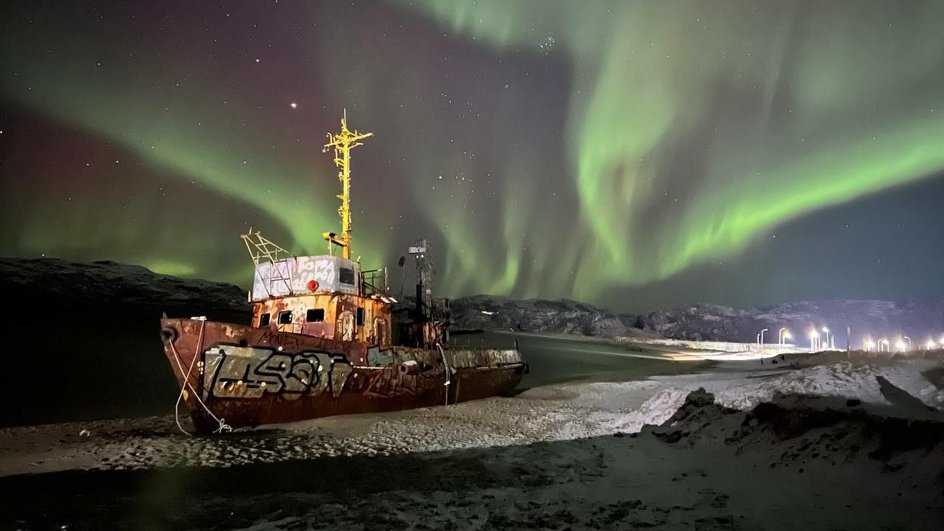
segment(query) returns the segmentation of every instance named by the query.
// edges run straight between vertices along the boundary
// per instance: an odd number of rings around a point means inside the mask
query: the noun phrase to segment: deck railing
[[[380,295],[384,295],[388,294],[388,286],[387,267],[382,268],[362,271],[362,279],[365,295],[369,296],[375,294]]]

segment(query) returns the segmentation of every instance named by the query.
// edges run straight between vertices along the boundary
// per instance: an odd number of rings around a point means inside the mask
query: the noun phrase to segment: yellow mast
[[[334,162],[339,169],[338,177],[342,184],[342,194],[335,196],[342,201],[338,210],[342,223],[341,237],[339,239],[335,233],[327,232],[323,233],[323,237],[329,242],[342,247],[342,256],[349,260],[351,256],[351,223],[350,200],[350,150],[363,144],[359,141],[374,135],[370,133],[360,133],[355,130],[353,133],[347,129],[346,108],[341,121],[341,134],[327,133],[328,143],[324,145],[323,152],[332,147],[334,151]]]

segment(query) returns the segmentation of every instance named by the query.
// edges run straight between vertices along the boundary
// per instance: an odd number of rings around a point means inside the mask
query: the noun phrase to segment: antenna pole
[[[351,231],[350,188],[350,152],[353,148],[363,145],[360,141],[373,135],[373,133],[359,133],[356,129],[353,133],[347,129],[346,108],[341,121],[341,130],[340,134],[327,133],[328,142],[324,146],[324,151],[332,147],[334,154],[334,163],[339,169],[338,177],[342,184],[342,194],[335,196],[342,201],[338,211],[341,218],[341,234],[339,238],[329,232],[322,236],[331,243],[338,245],[342,248],[342,256],[349,260],[351,256]]]

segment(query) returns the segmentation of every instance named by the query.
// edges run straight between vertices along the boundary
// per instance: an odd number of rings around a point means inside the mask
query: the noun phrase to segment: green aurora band
[[[488,293],[597,300],[605,289],[653,284],[699,265],[735,258],[779,226],[809,213],[934,175],[944,169],[944,3],[730,1],[718,2],[417,0],[357,7],[378,12],[389,28],[341,17],[300,38],[297,67],[300,87],[319,87],[319,114],[333,117],[314,132],[254,110],[260,98],[234,75],[200,70],[170,36],[143,40],[131,30],[103,39],[65,19],[32,26],[29,13],[12,8],[2,18],[2,95],[25,109],[105,140],[184,183],[192,181],[226,199],[223,210],[245,205],[247,224],[287,239],[293,252],[320,252],[322,231],[337,226],[330,159],[318,149],[324,131],[336,128],[341,106],[348,106],[354,126],[377,134],[354,157],[355,244],[366,265],[393,262],[406,238],[395,215],[416,215],[408,230],[439,230],[429,238],[444,255],[441,290],[449,294]],[[136,254],[137,262],[164,272],[248,282],[248,259],[229,253],[208,271],[201,248],[242,248],[226,226],[198,236],[194,219],[183,217],[161,238],[165,245]],[[145,239],[155,224],[140,218],[110,230],[105,220],[121,213],[100,211],[91,199],[84,213],[115,234],[112,240],[76,230],[59,232],[42,211],[23,221],[16,247],[25,253],[88,246],[105,251],[107,241]],[[453,84],[484,95],[490,107],[465,108],[462,120],[443,120],[453,109],[452,95],[430,96],[431,76],[441,74],[443,54],[462,55],[471,62],[449,69]],[[381,40],[400,20],[446,52],[428,51],[408,38]],[[366,189],[388,186],[384,208],[365,208]],[[89,73],[96,61],[117,64],[133,53],[135,68]],[[358,172],[364,160],[387,161],[387,175],[369,176]],[[495,91],[495,77],[527,68],[528,76]],[[528,115],[540,115],[541,126],[552,122],[560,114],[560,128],[528,128]],[[561,99],[541,88],[562,83]],[[193,237],[186,253],[170,247]],[[324,11],[302,7],[315,21]],[[284,112],[287,101],[272,102]],[[59,224],[75,223],[63,214]],[[58,52],[45,60],[47,47]]]
[[[665,279],[693,265],[738,254],[757,237],[798,216],[932,175],[944,168],[944,79],[942,75],[944,3],[915,1],[899,7],[883,2],[578,2],[566,1],[526,2],[425,0],[412,3],[450,30],[499,50],[527,50],[567,55],[576,79],[567,120],[570,157],[587,232],[576,236],[590,243],[578,267],[575,295],[592,298],[599,289],[622,283],[640,284]],[[685,156],[690,135],[710,135],[701,179],[674,178],[664,171],[674,157]],[[650,219],[660,195],[675,195],[682,203],[676,213],[653,225]],[[515,270],[516,261],[507,259],[508,269]],[[902,35],[900,24],[912,29]]]
[[[11,19],[3,26],[4,84],[13,99],[48,116],[117,144],[137,158],[180,179],[196,181],[224,197],[232,198],[270,216],[291,239],[285,247],[298,254],[325,249],[321,233],[339,225],[336,199],[324,190],[341,189],[330,167],[330,156],[321,152],[322,133],[308,131],[305,140],[312,142],[292,148],[292,137],[279,129],[279,123],[240,123],[228,108],[249,107],[239,94],[202,73],[176,68],[173,58],[144,53],[134,70],[151,74],[147,76],[129,75],[127,71],[89,75],[89,66],[105,60],[120,64],[129,54],[122,51],[136,48],[135,36],[127,35],[119,42],[92,39],[79,34],[68,22],[50,22],[39,28]],[[208,274],[192,256],[173,259],[174,247],[168,246],[137,259],[142,264],[158,272],[187,276]],[[356,251],[368,263],[380,262],[389,250],[386,242],[368,231],[360,231]],[[184,227],[185,236],[176,238],[175,246],[187,238],[200,241],[203,255],[212,255],[220,245],[242,248],[236,233],[223,242],[201,233],[201,226]],[[45,232],[24,234],[22,239],[38,249],[63,247],[60,235],[50,233],[48,225],[37,221],[26,229],[46,228]],[[51,46],[70,49],[71,60],[52,65],[42,59],[43,49]],[[244,284],[251,273],[244,258],[235,273],[224,275],[225,279]],[[152,225],[127,234],[125,241],[145,241],[157,228]],[[276,154],[270,147],[277,142],[290,147]],[[47,217],[48,211],[36,211],[37,219]],[[339,128],[336,118],[324,127]],[[80,238],[94,238],[94,234],[83,234]],[[109,230],[120,230],[121,223]],[[319,167],[329,170],[319,174]]]

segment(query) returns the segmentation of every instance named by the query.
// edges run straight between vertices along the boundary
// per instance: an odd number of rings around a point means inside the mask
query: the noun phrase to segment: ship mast
[[[342,201],[338,210],[342,223],[341,236],[331,232],[323,232],[323,237],[330,243],[340,246],[342,250],[342,255],[346,260],[351,258],[351,222],[350,199],[350,149],[363,145],[360,141],[373,135],[373,133],[359,133],[356,129],[353,133],[347,129],[346,108],[341,121],[341,130],[340,134],[327,133],[328,143],[324,144],[323,153],[329,148],[333,148],[334,154],[334,163],[339,169],[338,177],[342,184],[342,194],[335,196]]]

